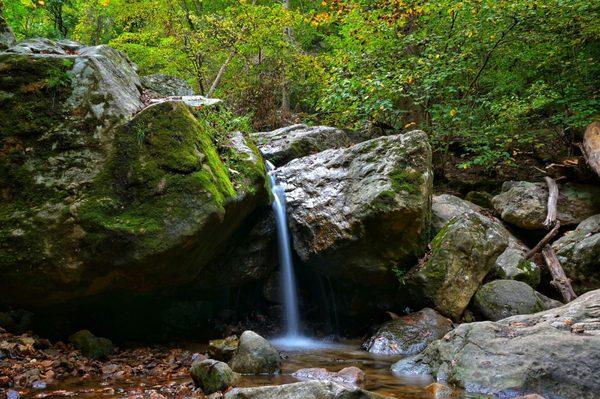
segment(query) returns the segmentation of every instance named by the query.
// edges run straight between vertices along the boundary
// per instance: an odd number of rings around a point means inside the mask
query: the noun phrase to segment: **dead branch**
[[[570,281],[565,274],[554,251],[550,245],[545,245],[542,250],[542,254],[545,260],[553,279],[551,283],[554,287],[558,289],[566,303],[570,302],[577,297],[572,288]]]
[[[552,227],[556,223],[557,217],[557,204],[559,192],[558,191],[558,186],[553,178],[546,176],[545,180],[548,186],[549,192],[547,210],[547,216],[543,224],[548,229]]]
[[[532,249],[527,253],[526,258],[526,259],[530,259],[531,258],[537,253],[555,237],[559,230],[561,225],[559,220],[557,221],[555,225],[549,233]]]

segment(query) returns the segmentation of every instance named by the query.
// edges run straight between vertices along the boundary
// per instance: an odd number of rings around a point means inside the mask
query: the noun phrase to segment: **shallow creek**
[[[355,366],[363,370],[366,375],[365,389],[399,399],[435,399],[434,395],[424,388],[433,380],[420,378],[408,378],[394,375],[389,368],[399,358],[392,356],[377,356],[361,350],[357,341],[334,345],[324,344],[320,347],[307,349],[290,349],[280,348],[283,358],[281,374],[272,376],[242,376],[237,386],[245,387],[284,384],[298,381],[290,374],[302,368],[322,367],[332,371],[338,371],[344,367]],[[53,384],[46,389],[24,395],[25,398],[55,398],[64,397],[93,399],[158,397],[148,393],[157,392],[166,397],[181,397],[171,393],[166,387],[189,383],[189,379],[180,379],[168,380],[157,378],[134,378],[108,381],[95,377],[86,380],[72,379]],[[201,353],[205,353],[206,345],[186,344],[185,349]],[[485,398],[481,395],[470,395],[457,391],[454,398]]]

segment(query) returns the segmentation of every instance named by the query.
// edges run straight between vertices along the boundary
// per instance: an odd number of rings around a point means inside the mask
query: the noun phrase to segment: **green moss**
[[[411,172],[405,169],[398,169],[389,175],[392,183],[392,187],[396,192],[401,191],[405,191],[410,194],[414,194],[420,192],[420,185],[423,184],[423,178],[420,172],[418,171]]]

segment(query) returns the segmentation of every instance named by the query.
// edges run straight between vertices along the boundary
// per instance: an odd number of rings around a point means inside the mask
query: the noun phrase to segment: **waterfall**
[[[270,185],[273,198],[272,206],[275,218],[278,243],[279,260],[281,272],[281,290],[284,308],[285,334],[284,339],[291,342],[301,338],[298,301],[289,234],[286,211],[286,200],[284,188],[278,184],[274,174],[274,165],[267,160],[267,168],[269,172]]]

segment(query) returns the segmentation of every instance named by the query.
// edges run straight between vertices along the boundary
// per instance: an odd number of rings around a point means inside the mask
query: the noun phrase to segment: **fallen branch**
[[[556,223],[557,219],[557,204],[559,192],[558,191],[558,186],[553,178],[546,176],[545,179],[548,186],[549,192],[547,210],[547,216],[543,224],[548,229],[552,227]]]
[[[555,225],[549,233],[532,249],[527,253],[526,258],[526,259],[530,259],[531,258],[537,253],[555,237],[559,230],[561,225],[559,220],[557,221]]]
[[[553,279],[551,283],[554,287],[558,289],[566,303],[570,302],[578,296],[574,292],[570,283],[570,279],[567,278],[554,251],[550,245],[545,245],[542,250],[542,254],[545,260]]]

